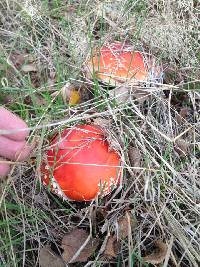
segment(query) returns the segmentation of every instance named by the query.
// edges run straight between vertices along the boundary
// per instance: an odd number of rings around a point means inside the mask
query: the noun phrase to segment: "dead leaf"
[[[182,118],[184,118],[188,115],[189,111],[188,108],[182,108],[179,113]]]
[[[119,239],[123,239],[127,237],[129,235],[129,231],[131,231],[135,226],[136,228],[137,223],[136,219],[135,221],[131,213],[127,211],[124,216],[121,216],[118,220],[117,222],[118,226],[118,237]]]
[[[11,54],[9,58],[9,62],[13,62],[10,64],[13,64],[18,70],[25,62],[26,58],[26,54],[18,52]]]
[[[177,139],[174,145],[174,148],[176,152],[181,156],[179,157],[183,157],[187,156],[189,148],[189,144],[183,139],[179,138],[178,141]]]
[[[135,147],[131,146],[130,147],[128,152],[131,165],[131,166],[135,168],[134,170],[133,168],[133,172],[136,174],[140,172],[140,169],[136,169],[141,167],[141,164],[142,156],[139,149]]]
[[[127,213],[126,215],[119,218],[118,223],[118,238],[122,239],[127,237],[129,233],[130,223],[130,215]]]
[[[21,70],[26,73],[31,72],[37,72],[38,71],[37,67],[35,63],[29,63],[31,64],[26,64],[21,67]]]
[[[62,243],[62,247],[64,250],[62,256],[65,262],[71,262],[69,263],[80,262],[86,262],[89,257],[94,253],[99,243],[99,240],[95,238],[90,238],[86,245],[84,247],[84,243],[88,238],[88,234],[85,230],[81,229],[76,229],[71,232],[63,237]],[[74,258],[75,254],[80,250],[78,249],[81,249],[76,258]]]
[[[51,249],[50,247],[46,246],[47,247],[43,247],[40,251],[39,258],[40,262],[40,266],[43,267],[64,267],[66,266],[64,262],[60,256],[56,255],[55,254]]]
[[[105,249],[103,255],[109,258],[113,258],[117,256],[119,249],[119,241],[118,243],[117,239],[115,235],[113,236],[109,236],[106,243]]]
[[[184,120],[187,116],[189,112],[188,108],[182,108],[175,118],[178,124],[181,124],[183,122],[183,118]]]
[[[152,264],[159,264],[163,262],[165,258],[167,253],[168,247],[162,240],[157,240],[154,242],[155,246],[155,250],[152,254],[148,255],[143,258],[144,261]]]
[[[106,245],[105,243],[105,247],[103,250],[103,255],[109,258],[113,258],[116,257],[119,252],[120,244],[121,243],[117,240],[126,238],[129,234],[129,231],[134,228],[137,224],[137,222],[135,221],[130,213],[131,212],[126,211],[125,215],[120,217],[117,222],[117,225],[118,233],[110,236],[109,235],[106,241],[105,239]]]
[[[11,54],[8,60],[8,62],[10,62],[18,69],[20,69],[23,64],[25,64],[25,62],[29,63],[33,63],[35,59],[34,58],[34,57],[26,52],[22,53],[24,52],[16,52]]]

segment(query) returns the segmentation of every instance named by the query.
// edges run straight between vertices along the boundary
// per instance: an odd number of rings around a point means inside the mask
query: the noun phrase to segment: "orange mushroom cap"
[[[154,75],[159,77],[161,72],[158,66],[155,66],[154,61],[141,52],[137,51],[133,51],[132,46],[123,43],[117,42],[112,42],[114,43],[104,45],[99,51],[97,51],[87,63],[87,67],[90,73],[95,73],[96,77],[104,82],[109,84],[115,86],[130,80],[133,81],[145,81],[149,80],[150,76]]]
[[[103,130],[97,126],[87,125],[81,125],[74,128],[65,130],[54,138],[51,144],[51,148],[47,152],[47,162],[43,162],[41,169],[42,173],[42,180],[45,185],[50,185],[52,191],[55,193],[71,200],[80,201],[88,201],[93,199],[100,194],[104,196],[108,194],[118,185],[121,176],[120,155],[115,151],[110,151],[108,143],[105,139]]]

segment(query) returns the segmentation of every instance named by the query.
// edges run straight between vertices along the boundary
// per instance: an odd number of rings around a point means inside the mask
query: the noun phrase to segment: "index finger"
[[[17,131],[14,133],[10,133],[3,135],[10,139],[17,141],[22,141],[28,136],[29,132],[27,124],[20,118],[19,117],[8,110],[2,107],[0,107],[0,130],[14,131],[13,130],[25,129],[21,131]]]

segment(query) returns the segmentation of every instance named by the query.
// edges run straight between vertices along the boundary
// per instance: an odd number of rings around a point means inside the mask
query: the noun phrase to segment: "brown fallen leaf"
[[[155,251],[153,251],[153,253],[144,257],[143,256],[143,261],[153,264],[159,264],[163,262],[165,258],[167,253],[168,247],[162,240],[157,240],[154,242],[155,246]]]
[[[66,266],[64,262],[60,256],[56,255],[55,254],[51,249],[50,247],[46,246],[41,249],[39,255],[40,266],[43,267],[64,267]]]
[[[137,223],[133,218],[130,212],[126,211],[125,215],[120,217],[117,222],[117,227],[118,231],[117,234],[116,234],[109,236],[106,242],[105,248],[103,254],[105,256],[108,258],[112,258],[116,257],[119,251],[120,245],[119,239],[123,239],[127,237],[129,235],[129,231],[135,227]]]
[[[187,116],[189,112],[188,108],[182,108],[179,113],[180,114],[177,114],[175,118],[178,124],[181,124],[183,121]]]
[[[113,236],[109,236],[106,243],[105,248],[103,255],[108,258],[110,258],[108,259],[112,258],[116,257],[119,251],[119,241],[118,243],[117,239],[115,235]]]
[[[87,232],[85,230],[81,229],[76,229],[71,232],[70,233],[65,235],[62,240],[62,247],[64,251],[62,255],[63,258],[65,262],[69,263],[80,262],[86,262],[89,257],[94,253],[100,241],[96,238],[90,238],[88,242],[84,244],[86,240],[87,240],[89,236]],[[80,249],[80,253],[77,253],[79,251]],[[76,252],[77,256],[75,258]]]
[[[189,143],[187,142],[183,139],[179,138],[175,143],[174,146],[175,151],[181,156],[179,157],[183,157],[187,156],[189,148]]]
[[[28,64],[22,65],[21,70],[22,71],[26,73],[31,72],[37,72],[38,70],[38,69],[35,63],[32,63]]]
[[[134,170],[133,168],[133,172],[136,174],[140,172],[140,169],[136,169],[141,167],[141,164],[142,156],[139,149],[135,147],[131,146],[130,147],[128,152],[131,165],[131,166],[135,168]]]
[[[13,64],[17,69],[21,67],[25,62],[26,58],[26,54],[25,53],[15,52],[17,53],[12,53],[9,58],[9,63],[10,61],[12,65]]]
[[[134,219],[131,213],[127,211],[124,216],[121,216],[118,220],[117,222],[118,226],[118,233],[117,237],[120,239],[124,239],[125,238],[129,235],[129,231],[133,230],[133,228],[135,228],[137,224],[137,223],[136,219]]]
[[[16,52],[11,54],[8,61],[12,63],[17,69],[20,69],[22,65],[26,63],[26,61],[28,65],[28,63],[32,63],[34,61],[34,57],[26,52],[24,52],[16,51]]]

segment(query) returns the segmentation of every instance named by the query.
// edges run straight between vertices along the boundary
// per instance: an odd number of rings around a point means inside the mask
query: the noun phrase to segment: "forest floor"
[[[0,5],[0,104],[10,109],[24,119],[32,130],[28,142],[37,143],[29,160],[23,163],[13,162],[12,171],[8,178],[0,183],[0,267],[40,266],[45,267],[80,266],[129,266],[198,267],[200,263],[200,112],[200,76],[199,15],[200,7],[196,0],[170,0],[166,1],[140,0],[109,1],[87,0],[68,1],[60,0],[1,0]],[[106,129],[109,134],[109,141],[120,153],[123,165],[123,177],[120,189],[105,197],[89,202],[78,202],[64,201],[42,185],[41,180],[40,165],[48,145],[50,136],[61,129],[83,123],[98,124]],[[84,67],[93,50],[100,48],[103,44],[116,41],[129,43],[134,49],[154,55],[163,69],[163,81],[156,85],[141,84],[133,88],[148,92],[148,97],[140,101],[132,95],[129,100],[119,104],[106,92],[110,89],[97,80],[88,79],[85,75]],[[80,92],[81,102],[71,106],[63,89],[69,83]],[[69,255],[78,254],[71,261]],[[89,236],[89,243],[82,245]]]

